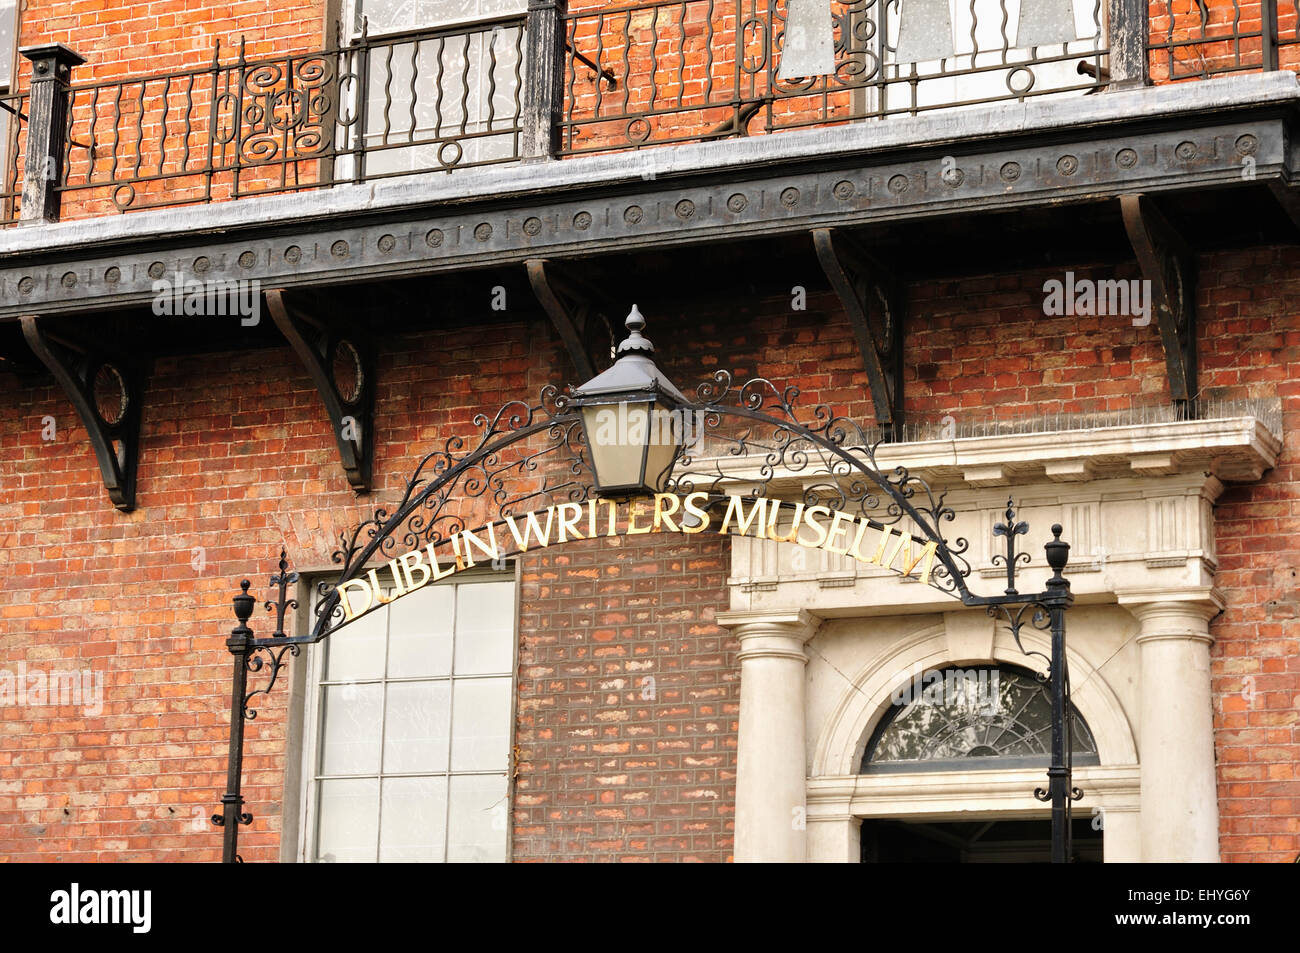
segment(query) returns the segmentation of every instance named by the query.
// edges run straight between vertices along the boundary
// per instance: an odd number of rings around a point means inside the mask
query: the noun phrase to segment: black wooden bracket
[[[562,264],[544,259],[526,259],[525,265],[529,281],[535,296],[551,320],[565,347],[581,380],[587,380],[595,376],[598,368],[588,344],[593,341],[603,340],[608,333],[613,345],[613,333],[610,318],[622,319],[620,315],[610,315],[611,307],[601,293]]]
[[[356,335],[357,327],[303,312],[297,303],[289,304],[283,289],[265,292],[268,311],[310,375],[328,414],[344,471],[351,486],[358,493],[368,492],[371,486],[374,438],[374,413],[376,390],[376,358],[374,345],[367,339]]]
[[[1183,415],[1190,419],[1196,416],[1197,373],[1196,321],[1195,317],[1196,261],[1191,249],[1144,193],[1120,195],[1123,222],[1144,279],[1150,283],[1149,305],[1157,321],[1166,361],[1171,399]]]
[[[140,442],[144,381],[147,369],[143,364],[119,354],[111,353],[86,335],[78,335],[65,328],[55,329],[47,319],[32,314],[20,317],[23,334],[32,351],[49,370],[70,400],[86,429],[97,459],[105,487],[115,507],[124,512],[134,509]]]
[[[820,264],[847,314],[865,364],[876,420],[886,439],[901,440],[903,433],[903,347],[905,300],[896,270],[888,268],[845,235],[831,229],[812,229],[813,242]]]

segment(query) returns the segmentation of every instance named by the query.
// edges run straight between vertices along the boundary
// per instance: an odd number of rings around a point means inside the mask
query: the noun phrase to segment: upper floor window
[[[528,0],[353,0],[353,27],[355,35],[360,33],[363,16],[368,20],[369,34],[375,35],[450,25],[525,12]]]
[[[861,771],[907,771],[993,769],[1047,766],[1051,750],[1051,698],[1047,684],[1039,681],[1032,673],[1009,666],[952,667],[920,673],[895,691],[892,704],[876,729],[864,755]],[[1092,733],[1076,709],[1069,707],[1074,765],[1099,764],[1097,749]]]
[[[509,161],[519,156],[519,117],[521,110],[523,58],[523,19],[527,0],[352,0],[349,39],[355,41],[364,33],[369,38],[368,65],[357,63],[352,68],[366,73],[366,102],[353,105],[364,112],[365,177],[373,178],[410,172],[451,170],[459,166]],[[341,179],[351,174],[351,156],[340,160]]]
[[[454,583],[428,585],[341,628],[310,652],[310,686],[305,710],[303,859],[321,862],[423,862],[506,861],[507,855],[515,651],[516,587],[512,573],[493,572],[458,576]]]

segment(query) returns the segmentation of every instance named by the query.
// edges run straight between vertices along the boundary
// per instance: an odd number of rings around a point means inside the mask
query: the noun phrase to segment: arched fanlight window
[[[921,673],[895,691],[891,707],[876,729],[865,751],[861,771],[871,773],[940,770],[998,769],[1048,766],[1051,752],[1051,699],[1047,685],[1030,672],[1008,666],[982,666],[967,668],[953,667]],[[1071,704],[1069,711],[1074,765],[1094,765],[1099,763],[1095,740],[1085,721]]]

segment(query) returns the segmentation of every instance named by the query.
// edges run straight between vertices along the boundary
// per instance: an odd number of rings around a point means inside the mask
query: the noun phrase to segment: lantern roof
[[[689,401],[672,382],[657,366],[653,357],[655,350],[653,343],[641,333],[647,323],[635,304],[624,323],[630,333],[618,346],[613,365],[587,382],[574,389],[574,396],[578,399],[608,397],[618,395],[657,394],[663,396],[668,402],[685,404]]]

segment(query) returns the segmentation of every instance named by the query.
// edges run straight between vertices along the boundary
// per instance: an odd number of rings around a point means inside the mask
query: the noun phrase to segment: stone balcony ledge
[[[269,226],[304,225],[345,216],[370,216],[401,209],[460,206],[488,200],[525,200],[541,195],[631,185],[642,187],[651,179],[682,179],[701,174],[735,175],[808,161],[824,163],[860,157],[977,144],[1085,128],[1101,130],[1159,119],[1223,114],[1256,107],[1300,105],[1300,81],[1295,73],[1286,70],[1060,99],[1049,97],[971,108],[713,142],[658,146],[643,150],[462,169],[452,174],[437,172],[295,193],[44,224],[25,224],[0,231],[0,257],[44,253],[56,248],[65,255],[82,246],[163,239],[176,234],[180,222],[187,237]]]

